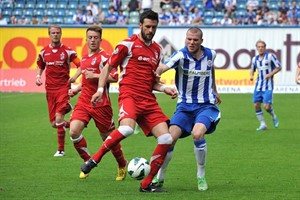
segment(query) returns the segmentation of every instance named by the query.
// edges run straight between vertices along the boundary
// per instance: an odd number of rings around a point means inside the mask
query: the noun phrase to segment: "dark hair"
[[[86,31],[86,33],[89,31],[94,31],[99,33],[101,39],[102,37],[102,28],[100,26],[96,25],[91,25],[93,26],[88,27]]]
[[[140,23],[143,23],[144,21],[144,19],[157,20],[155,21],[159,22],[158,13],[155,12],[151,10],[147,10],[143,12],[140,17]]]

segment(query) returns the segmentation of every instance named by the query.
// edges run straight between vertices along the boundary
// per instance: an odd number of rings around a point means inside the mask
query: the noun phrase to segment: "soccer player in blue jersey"
[[[187,30],[185,41],[185,47],[175,53],[166,64],[161,64],[156,72],[158,77],[163,73],[170,69],[176,69],[175,81],[178,92],[178,102],[176,110],[171,120],[169,131],[173,138],[173,145],[168,152],[164,162],[153,182],[158,186],[162,186],[163,184],[166,170],[173,154],[174,146],[178,138],[183,138],[189,135],[192,135],[194,142],[194,150],[197,166],[197,174],[198,190],[203,191],[208,189],[205,176],[205,169],[207,149],[206,141],[204,137],[207,134],[214,132],[220,119],[220,111],[217,106],[221,101],[216,88],[214,68],[213,64],[216,56],[216,52],[201,45],[203,41],[203,35],[202,30],[196,27],[192,27]]]
[[[260,126],[255,130],[260,131],[267,130],[267,126],[265,121],[261,107],[261,103],[263,103],[263,108],[271,115],[275,129],[279,126],[279,121],[272,107],[273,99],[274,80],[273,79],[275,74],[281,70],[281,65],[277,58],[275,54],[270,53],[266,51],[266,43],[259,39],[256,43],[256,48],[259,54],[252,58],[252,63],[250,71],[250,80],[253,81],[254,72],[257,70],[258,74],[257,75],[253,97],[254,106],[257,118],[260,122]]]

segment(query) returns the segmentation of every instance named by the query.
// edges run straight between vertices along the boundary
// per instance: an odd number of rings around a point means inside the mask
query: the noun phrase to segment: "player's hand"
[[[222,103],[220,102],[222,102],[220,97],[218,93],[216,96],[216,104],[218,104],[218,105]]]
[[[86,70],[85,73],[85,78],[88,79],[93,79],[94,77],[94,73],[91,71]]]
[[[97,91],[92,97],[91,102],[93,106],[96,106],[97,102],[101,102],[102,98],[103,92],[101,92]]]
[[[73,83],[77,80],[73,77],[70,77],[69,82],[69,83]]]
[[[176,89],[171,87],[166,87],[164,90],[164,91],[167,95],[171,96],[172,99],[175,99],[178,95],[178,93]]]
[[[41,78],[42,77],[36,77],[36,84],[37,86],[41,86],[43,84]]]
[[[273,76],[269,74],[266,74],[265,79],[268,80]]]
[[[155,81],[156,83],[165,84],[164,82],[160,80],[161,78],[161,76],[154,71],[153,72],[153,73],[155,77]]]
[[[297,76],[295,80],[296,84],[299,84],[300,86],[300,76]]]
[[[78,94],[78,91],[75,89],[69,89],[68,94],[70,97],[73,97]]]

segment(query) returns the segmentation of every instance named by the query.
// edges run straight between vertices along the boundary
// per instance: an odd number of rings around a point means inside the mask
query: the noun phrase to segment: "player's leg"
[[[92,156],[92,158],[85,162],[81,167],[82,172],[86,174],[90,172],[93,168],[97,166],[97,165],[101,160],[103,156],[115,146],[119,144],[120,141],[133,134],[133,129],[136,122],[132,119],[128,118],[122,120],[121,119],[119,128],[114,130],[107,138],[103,143],[99,150]]]
[[[152,128],[151,132],[153,136],[157,138],[158,143],[151,157],[150,162],[150,172],[146,178],[141,182],[140,191],[143,192],[163,192],[163,190],[158,189],[155,185],[155,187],[151,184],[153,179],[159,170],[164,161],[166,155],[172,144],[173,139],[172,138],[171,134],[169,132],[168,127],[166,122],[161,122]]]
[[[264,117],[261,107],[261,103],[263,99],[263,92],[259,91],[254,91],[253,99],[254,105],[254,107],[256,115],[257,118],[260,123],[260,126],[256,129],[257,131],[266,130],[267,128]]]
[[[275,128],[278,128],[279,124],[279,121],[275,113],[272,105],[273,101],[273,92],[270,90],[269,90],[264,93],[263,104],[264,109],[269,113],[272,118],[273,124]]]
[[[207,181],[206,183],[205,169],[207,153],[207,146],[205,138],[204,139],[205,134],[209,134],[215,131],[217,125],[220,120],[220,112],[218,108],[214,105],[205,105],[201,106],[197,112],[197,116],[195,120],[195,124],[192,131],[192,135],[194,140],[194,151],[196,160],[197,168],[197,172],[198,190],[203,191],[207,190],[208,188]]]

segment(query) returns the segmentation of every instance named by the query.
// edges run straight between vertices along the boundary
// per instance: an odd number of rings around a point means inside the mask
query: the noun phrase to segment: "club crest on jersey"
[[[158,52],[156,51],[154,52],[155,56],[155,59],[158,59]]]
[[[118,54],[118,50],[119,52],[118,48],[116,48],[113,53],[114,54]]]
[[[213,67],[213,63],[212,60],[208,60],[207,63],[207,65],[211,67],[212,65]]]
[[[63,60],[65,59],[65,54],[63,53],[60,54],[60,59]]]
[[[91,65],[95,65],[95,64],[97,60],[98,59],[94,58],[93,59],[91,63]]]

